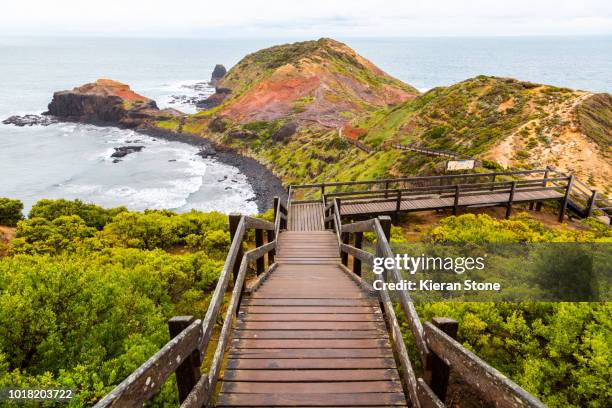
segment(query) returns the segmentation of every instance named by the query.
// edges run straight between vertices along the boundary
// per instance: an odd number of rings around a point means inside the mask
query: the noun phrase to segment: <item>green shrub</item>
[[[23,219],[22,211],[23,209],[23,203],[19,200],[15,200],[7,198],[0,198],[0,225],[3,225],[12,227],[16,226],[17,222]]]
[[[77,215],[85,222],[87,226],[93,227],[100,230],[118,214],[127,211],[126,207],[121,207],[109,209],[105,209],[97,205],[85,203],[80,200],[68,200],[60,199],[56,200],[46,199],[41,199],[32,208],[29,213],[29,218],[43,218],[52,221],[60,216],[73,215]]]
[[[82,219],[75,215],[69,215],[56,218],[52,221],[42,218],[32,218],[18,222],[16,233],[16,237],[12,242],[12,252],[16,254],[22,253],[29,254],[52,254],[67,250],[76,250],[83,242],[87,238],[93,237],[96,231],[95,228],[88,227]]]

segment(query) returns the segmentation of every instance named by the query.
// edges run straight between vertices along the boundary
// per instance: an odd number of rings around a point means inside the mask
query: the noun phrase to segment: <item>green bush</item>
[[[23,203],[20,201],[7,198],[0,198],[0,225],[8,226],[12,227],[16,226],[17,222],[23,219],[22,211],[23,209]]]
[[[163,346],[168,340],[166,319],[176,315],[204,316],[230,244],[227,217],[219,213],[202,213],[194,211],[183,214],[165,211],[128,212],[125,208],[107,209],[78,201],[42,200],[32,208],[31,218],[17,223],[16,237],[10,244],[10,255],[0,259],[0,387],[68,387],[77,390],[71,406],[91,406]],[[171,379],[164,384],[160,393],[149,406],[177,406],[175,381]]]
[[[12,242],[12,249],[13,253],[41,254],[43,253],[52,254],[60,252],[67,249],[76,250],[83,242],[87,238],[93,237],[96,231],[95,228],[88,227],[82,219],[75,215],[57,217],[52,221],[42,218],[32,218],[19,222],[16,231],[16,238]]]
[[[68,200],[60,199],[56,200],[46,199],[41,199],[32,208],[29,213],[29,218],[43,218],[52,221],[59,217],[69,215],[77,215],[85,222],[87,226],[101,229],[119,213],[127,211],[126,207],[121,207],[109,209],[105,209],[97,205],[85,203],[79,200]]]
[[[612,319],[612,302],[590,303],[538,302],[441,302],[416,304],[421,320],[427,321],[436,316],[448,316],[459,321],[458,340],[485,361],[496,368],[553,408],[578,407],[607,407],[612,397],[612,391],[609,386],[612,381]],[[441,243],[530,242],[612,242],[612,228],[594,219],[584,221],[586,229],[582,231],[548,228],[525,213],[508,220],[497,220],[485,215],[466,214],[443,219],[438,227],[431,228],[423,237],[426,241]],[[590,276],[581,276],[585,262],[592,262],[590,254],[584,252],[584,247],[566,247],[562,249],[564,262],[559,264],[558,248],[553,248],[541,258],[541,283],[563,295],[569,290],[588,296],[597,289],[588,285],[592,280]],[[403,323],[405,337],[416,361],[416,350],[406,323]],[[578,263],[582,268],[574,268]]]

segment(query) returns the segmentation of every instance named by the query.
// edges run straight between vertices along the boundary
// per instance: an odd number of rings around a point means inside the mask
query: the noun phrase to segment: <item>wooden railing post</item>
[[[389,183],[387,180],[385,183],[385,198],[388,198],[388,195]]]
[[[324,196],[325,194],[325,184],[323,181],[321,184],[321,195]]]
[[[455,187],[455,191],[453,207],[453,215],[457,215],[459,204],[460,189],[459,184],[456,184]]]
[[[445,362],[434,353],[430,353],[429,367],[431,370],[431,388],[441,401],[444,402],[446,398],[449,379],[450,368]],[[434,317],[431,322],[442,331],[454,339],[457,339],[458,326],[458,322],[452,319],[443,317]]]
[[[559,215],[559,222],[563,222],[570,194],[574,179],[574,175],[570,175],[568,179],[568,180],[564,197],[562,201],[562,203]]]
[[[509,195],[509,199],[507,205],[506,213],[505,215],[505,219],[509,219],[512,209],[512,205],[514,198],[516,186],[517,181],[513,181],[511,187],[511,189]]]
[[[353,271],[356,275],[361,276],[362,266],[361,260],[357,259],[359,258],[354,257],[353,260]],[[355,244],[354,246],[359,249],[362,249],[363,233],[364,232],[356,232],[355,235]]]
[[[272,265],[274,262],[275,251],[273,248],[268,254],[268,267]],[[275,239],[273,230],[268,230],[267,233],[267,242],[269,243],[273,241]]]
[[[178,367],[175,372],[179,398],[179,402],[182,403],[187,397],[201,376],[200,370],[201,362],[199,350],[195,349]],[[169,333],[171,338],[173,338],[177,336],[196,319],[192,316],[175,316],[168,320]]]
[[[241,218],[241,214],[237,213],[230,213],[229,217],[230,240],[232,243],[235,237],[237,228]],[[242,243],[240,243],[239,249],[237,254],[235,263],[234,264],[233,273],[234,283],[238,275],[239,270],[243,255]]]
[[[345,232],[345,233],[341,233],[342,243],[348,245],[350,244],[350,234]],[[344,251],[341,251],[341,261],[344,266],[348,266],[348,253]]]
[[[544,187],[548,186],[547,185],[548,178],[549,174],[549,168],[545,168],[547,169],[544,171],[543,186]]]
[[[586,217],[591,217],[594,209],[597,197],[597,193],[598,194],[596,190],[592,190],[592,194],[589,200],[586,212]]]
[[[255,229],[255,243],[256,247],[260,247],[260,246],[264,245],[263,230],[259,229]],[[256,275],[258,276],[262,273],[264,272],[264,256],[260,257],[256,260]]]
[[[388,216],[379,216],[378,218],[386,238],[389,243],[391,239],[391,218]]]
[[[278,205],[280,200],[279,196],[274,196],[273,200],[273,204],[274,220],[276,220],[278,215],[277,213],[278,211]]]
[[[396,222],[399,222],[399,218],[401,207],[402,193],[400,189],[397,189],[396,192],[397,195],[396,208],[395,218]]]

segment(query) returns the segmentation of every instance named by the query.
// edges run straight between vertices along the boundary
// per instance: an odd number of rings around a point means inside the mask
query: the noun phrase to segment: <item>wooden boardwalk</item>
[[[395,257],[389,244],[391,221],[388,215],[343,225],[338,198],[326,205],[313,201],[293,202],[290,188],[287,206],[276,196],[274,223],[245,215],[229,214],[229,225],[232,242],[205,316],[175,316],[168,321],[171,340],[95,404],[94,408],[137,408],[156,396],[165,382],[174,374],[181,408],[224,407],[372,407],[409,406],[445,408],[450,368],[483,399],[493,406],[508,407],[545,408],[541,402],[454,340],[459,326],[455,320],[442,317],[422,324],[407,291],[396,291],[400,303],[394,304],[387,289],[374,291],[361,277],[361,265],[374,266],[374,255],[362,249],[364,233],[375,235],[376,256]],[[414,371],[396,312],[398,308],[405,317],[423,368],[421,373]],[[386,268],[381,278],[388,283],[399,283],[402,276],[398,268]],[[255,248],[245,251],[243,244],[249,231],[255,232]],[[219,319],[223,321],[211,359],[207,357]],[[246,275],[253,266],[257,278],[245,284]],[[374,192],[379,198],[392,190]],[[269,267],[265,269],[264,256]]]
[[[289,213],[288,230],[293,231],[320,231],[324,230],[323,213],[323,206],[321,202],[308,203],[292,204]]]
[[[455,198],[451,196],[444,197],[434,196],[429,197],[407,198],[401,200],[399,209],[395,201],[368,202],[367,199],[342,202],[340,209],[342,215],[347,216],[353,215],[393,213],[397,211],[405,212],[410,211],[416,211],[451,208],[455,207]],[[465,196],[460,196],[457,203],[457,207],[482,207],[498,205],[502,205],[508,202],[510,198],[510,193],[498,193],[487,191],[481,193]],[[559,200],[563,199],[564,195],[558,191],[552,190],[535,190],[531,191],[518,191],[514,193],[512,203],[534,202],[548,200]]]
[[[247,406],[323,406],[332,407],[355,406],[407,406],[378,299],[365,292],[361,288],[340,265],[340,256],[336,235],[329,231],[324,231],[319,231],[286,231],[279,234],[276,261],[278,265],[251,296],[243,298],[216,406],[228,407]],[[313,217],[312,205],[299,208],[300,213],[305,219],[293,218],[294,226],[313,228],[319,224],[311,222],[316,218],[322,220],[322,206],[318,217]]]

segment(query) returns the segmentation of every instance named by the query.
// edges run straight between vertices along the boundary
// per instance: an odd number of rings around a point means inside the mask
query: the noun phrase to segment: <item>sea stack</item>
[[[221,64],[217,64],[214,68],[211,78],[210,84],[214,87],[216,87],[221,80],[225,76],[227,72],[226,68],[222,65]]]

